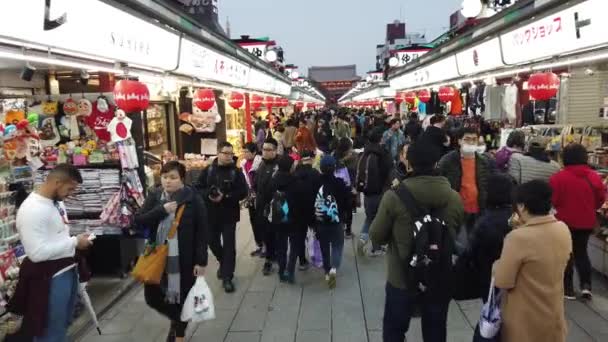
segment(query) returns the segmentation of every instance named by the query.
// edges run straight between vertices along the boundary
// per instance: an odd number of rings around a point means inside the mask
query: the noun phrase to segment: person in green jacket
[[[422,317],[422,333],[424,341],[445,341],[447,333],[447,317],[449,302],[449,294],[417,296],[418,291],[407,287],[409,280],[405,272],[412,253],[411,249],[414,243],[414,234],[413,219],[395,191],[387,191],[382,198],[377,214],[371,225],[370,237],[375,246],[388,244],[387,257],[387,271],[386,298],[383,325],[383,342],[402,342],[409,327],[410,320],[415,310],[415,299],[420,306]],[[401,183],[409,189],[419,206],[429,209],[440,209],[437,215],[445,221],[454,238],[464,219],[464,209],[459,194],[451,188],[449,181],[445,177],[437,176],[436,168],[441,152],[432,144],[414,143],[408,148],[407,159],[414,173]]]

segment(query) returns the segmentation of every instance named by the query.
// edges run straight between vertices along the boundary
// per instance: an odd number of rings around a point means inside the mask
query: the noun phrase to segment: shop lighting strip
[[[77,69],[84,69],[90,71],[99,71],[120,74],[124,73],[122,70],[89,64],[82,63],[62,60],[58,59],[23,54],[4,51],[0,51],[0,58],[6,58],[30,62],[40,63],[74,68]]]

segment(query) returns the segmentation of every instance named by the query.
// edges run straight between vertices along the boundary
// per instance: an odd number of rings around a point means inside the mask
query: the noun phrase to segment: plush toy
[[[7,111],[5,115],[5,123],[10,125],[11,124],[16,124],[21,121],[25,119],[25,112],[21,110],[17,109],[12,109],[8,111]]]
[[[189,123],[193,126],[196,132],[203,132],[207,133],[214,132],[216,128],[217,123],[221,122],[221,117],[217,111],[217,106],[215,106],[209,111],[202,111],[197,107],[193,106],[193,114],[185,113],[180,114],[180,119]]]
[[[111,136],[111,141],[114,142],[123,141],[131,138],[131,133],[132,119],[128,118],[123,110],[119,109],[115,112],[115,116],[112,120],[108,125],[107,129]]]
[[[67,118],[66,127],[69,131],[69,138],[73,140],[80,138],[80,129],[79,131],[77,116],[79,112],[79,106],[71,97],[64,102],[63,109],[65,114]]]
[[[27,121],[28,121],[30,126],[35,127],[37,128],[39,123],[39,118],[40,118],[39,114],[38,114],[34,112],[29,112],[27,116]]]
[[[58,102],[56,101],[46,101],[42,103],[42,111],[44,115],[49,116],[54,116],[58,114]]]
[[[85,117],[89,116],[92,112],[93,107],[92,102],[85,98],[83,98],[78,101],[78,116],[85,116]]]
[[[106,98],[102,96],[101,96],[97,98],[96,104],[97,110],[102,113],[106,113],[109,111],[110,107]]]
[[[50,117],[42,120],[40,128],[40,138],[42,147],[52,146],[56,145],[60,141],[60,137],[58,129],[54,117]]]

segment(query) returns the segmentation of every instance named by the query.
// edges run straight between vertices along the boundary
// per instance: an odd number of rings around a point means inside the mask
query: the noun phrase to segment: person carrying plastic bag
[[[201,322],[215,319],[215,310],[213,296],[209,287],[204,277],[197,277],[195,284],[189,292],[183,307],[181,314],[181,321],[186,322],[200,323]]]

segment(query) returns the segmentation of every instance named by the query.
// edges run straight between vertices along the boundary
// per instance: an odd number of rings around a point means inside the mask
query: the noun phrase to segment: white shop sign
[[[505,63],[512,64],[526,62],[541,58],[559,55],[564,53],[608,43],[608,21],[605,17],[608,12],[608,0],[588,0],[574,6],[541,19],[500,36]]]
[[[494,38],[470,48],[456,54],[456,57],[458,66],[458,70],[461,75],[469,75],[495,69],[504,66],[501,55],[499,38]]]
[[[403,66],[408,64],[413,61],[430,51],[430,49],[427,49],[423,50],[415,50],[401,51],[397,51],[394,56],[398,59],[398,63],[397,67]]]
[[[384,81],[384,74],[381,72],[371,72],[373,73],[368,73],[368,77],[366,77],[366,80],[371,83],[378,83]]]
[[[50,0],[49,12],[45,17],[45,0],[20,0],[18,1],[2,1],[0,8],[4,15],[0,23],[0,36],[9,39],[13,39],[44,46],[93,56],[167,70],[174,69],[177,64],[177,54],[180,36],[97,0]]]
[[[267,48],[267,44],[265,43],[261,43],[263,44],[242,44],[241,47],[245,49],[250,53],[255,56],[263,60],[265,60],[265,55]]]
[[[242,87],[247,85],[249,81],[250,67],[246,65],[187,39],[182,39],[182,46],[179,67],[176,72],[186,75]]]
[[[456,78],[460,76],[457,71],[456,59],[454,55],[450,55],[429,65],[412,70],[405,74],[397,77],[390,81],[391,88],[399,90],[421,86],[428,84],[440,82],[451,79]]]

